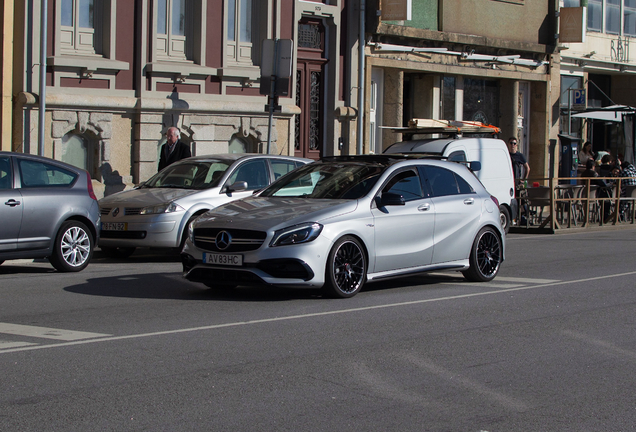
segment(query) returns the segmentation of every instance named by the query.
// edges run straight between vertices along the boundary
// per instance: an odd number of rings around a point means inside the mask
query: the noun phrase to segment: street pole
[[[47,45],[47,16],[48,4],[47,0],[41,0],[41,21],[40,30],[41,34],[40,45],[40,86],[39,91],[40,95],[39,106],[38,144],[38,155],[44,156],[45,115],[46,109],[46,105],[45,101],[46,97],[46,67]]]
[[[269,107],[269,116],[268,133],[267,150],[267,154],[271,154],[271,142],[273,119],[274,107],[275,101],[276,81],[276,77],[278,73],[277,69],[278,65],[278,39],[274,39],[274,57],[275,61],[273,63],[273,73],[271,76],[270,84]]]

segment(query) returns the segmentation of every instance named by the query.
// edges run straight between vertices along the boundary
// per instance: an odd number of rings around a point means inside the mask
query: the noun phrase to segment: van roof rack
[[[389,127],[393,132],[406,134],[411,136],[417,134],[439,134],[456,137],[469,134],[489,134],[493,135],[501,133],[501,128],[494,126],[485,124],[481,122],[471,121],[444,120],[432,119],[418,119],[409,120],[409,127]]]

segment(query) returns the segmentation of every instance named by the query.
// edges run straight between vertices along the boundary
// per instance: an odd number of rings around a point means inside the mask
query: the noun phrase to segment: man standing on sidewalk
[[[158,168],[158,172],[167,166],[177,161],[191,156],[191,152],[188,145],[179,140],[179,130],[175,127],[170,127],[166,134],[166,143],[162,146]]]

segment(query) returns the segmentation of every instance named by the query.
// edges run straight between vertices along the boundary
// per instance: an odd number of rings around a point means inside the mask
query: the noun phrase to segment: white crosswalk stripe
[[[53,328],[34,326],[6,323],[0,323],[0,334],[4,334],[32,338],[50,339],[69,342],[74,341],[107,337],[112,335],[107,334],[87,332]],[[0,340],[0,350],[35,345],[39,344],[34,342]]]

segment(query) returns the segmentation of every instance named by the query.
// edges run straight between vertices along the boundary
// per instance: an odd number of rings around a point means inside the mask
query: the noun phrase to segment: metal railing
[[[636,186],[631,185],[635,179],[628,177],[597,177],[593,178],[579,177],[563,177],[561,178],[531,178],[527,179],[528,186],[518,184],[518,213],[516,228],[521,229],[553,232],[558,229],[571,228],[584,228],[610,225],[614,226],[635,224],[636,211]],[[597,184],[598,180],[602,180],[608,185],[607,189]],[[631,184],[622,188],[623,183],[627,181]]]

